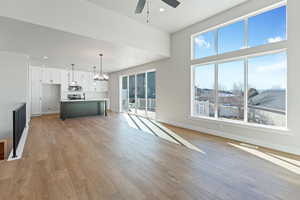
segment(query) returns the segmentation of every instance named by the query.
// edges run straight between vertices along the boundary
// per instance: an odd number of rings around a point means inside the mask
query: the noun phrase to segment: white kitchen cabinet
[[[52,98],[54,94],[54,91],[60,93],[60,98],[66,99],[69,93],[68,90],[69,85],[72,80],[72,76],[73,74],[71,70],[56,69],[50,68],[38,67],[30,66],[31,102],[31,114],[34,116],[41,115],[44,113],[57,112],[57,98]],[[81,93],[85,93],[92,98],[99,98],[99,96],[103,96],[108,90],[108,81],[93,81],[94,75],[92,72],[74,71],[74,81],[78,81],[78,85],[82,86],[83,90]],[[55,102],[51,101],[55,99]],[[45,93],[42,91],[45,90]]]
[[[89,79],[88,74],[87,72],[80,71],[75,72],[77,73],[77,77],[78,77],[76,81],[78,82],[78,86],[79,85],[82,87],[83,91],[86,91],[88,87],[88,77]]]
[[[61,84],[61,70],[59,69],[53,69],[52,74],[52,79],[55,85],[56,84]]]
[[[61,70],[61,93],[68,91],[68,87],[71,79],[70,74],[70,72],[66,70]]]
[[[106,81],[97,81],[95,87],[95,91],[98,92],[107,92],[108,90],[108,82]]]
[[[73,81],[77,81],[75,82],[79,83],[80,76],[80,72],[78,71],[73,71],[69,70],[68,73],[69,71],[69,83]]]
[[[88,79],[87,80],[87,86],[86,91],[89,92],[95,92],[95,87],[94,74],[90,72],[88,72],[87,75]]]
[[[31,115],[36,116],[41,115],[41,103],[42,99],[41,98],[42,90],[41,86],[42,80],[42,68],[38,67],[30,67],[31,79]]]
[[[52,68],[43,68],[43,72],[41,73],[43,73],[42,78],[43,76],[42,82],[45,84],[61,84],[61,70]]]

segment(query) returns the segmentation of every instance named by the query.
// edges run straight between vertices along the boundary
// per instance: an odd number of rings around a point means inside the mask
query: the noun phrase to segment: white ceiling
[[[104,72],[108,72],[117,71],[126,68],[139,65],[163,58],[165,57],[142,50],[126,46],[118,45],[81,36],[57,30],[12,19],[3,17],[0,17],[0,50],[20,53],[28,55],[33,63],[37,63],[44,64],[48,67],[68,68],[72,62],[75,64],[77,69],[91,71],[93,66],[96,65],[99,67],[99,53],[104,53],[103,64],[103,68]],[[43,61],[43,56],[47,56],[49,59]]]
[[[218,13],[233,7],[239,4],[248,1],[246,0],[178,0],[182,3],[175,9],[170,7],[166,4],[160,0],[150,0],[150,24],[158,28],[171,33],[175,32],[197,22],[205,19]],[[86,0],[105,8],[110,9],[134,19],[135,19],[141,22],[146,23],[146,15],[145,8],[143,14],[139,15],[134,14],[135,8],[138,0]],[[165,10],[163,13],[158,10],[163,7]]]
[[[65,15],[65,7],[69,8],[70,4],[73,0],[64,0],[65,4],[60,4],[61,7],[57,7],[59,0],[46,1],[41,4],[36,4],[34,0],[28,0],[18,7],[22,10],[18,10],[15,7],[17,0],[5,1],[5,4],[1,6],[0,29],[0,51],[10,51],[25,54],[29,56],[32,63],[37,64],[44,64],[48,67],[69,68],[71,63],[75,64],[77,69],[91,71],[94,65],[99,66],[99,53],[104,53],[104,72],[112,72],[166,58],[167,54],[162,53],[169,45],[169,35],[165,32],[174,32],[187,26],[211,16],[246,1],[247,0],[181,0],[182,4],[178,8],[174,9],[169,7],[160,0],[151,0],[151,24],[144,26],[146,23],[145,11],[142,15],[135,15],[134,12],[136,6],[137,0],[80,0],[80,2],[74,1],[72,5],[75,10],[72,15]],[[123,28],[128,27],[132,24],[132,29],[127,31]],[[158,12],[161,7],[166,8],[165,12]],[[151,39],[145,40],[145,35]],[[49,59],[43,60],[46,55]],[[125,41],[137,41],[129,43]],[[77,11],[83,10],[82,14]],[[101,29],[97,27],[104,27],[104,30]],[[151,46],[152,43],[159,45]],[[54,10],[56,15],[52,16]],[[18,21],[20,20],[25,20],[28,22]],[[136,20],[142,22],[137,24]],[[84,13],[92,13],[87,15]],[[150,46],[154,48],[146,48]],[[93,39],[89,37],[98,38]]]

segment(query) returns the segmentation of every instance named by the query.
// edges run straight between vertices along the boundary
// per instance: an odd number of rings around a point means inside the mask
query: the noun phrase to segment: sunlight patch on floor
[[[129,126],[133,128],[138,129],[138,128],[135,124],[130,118],[129,115],[125,114],[124,115],[124,116]]]
[[[274,154],[270,154],[272,153],[268,154],[271,155],[279,159],[283,160],[299,167],[300,169],[300,161],[285,157]]]
[[[276,165],[286,169],[299,175],[300,175],[300,167],[299,167],[294,164],[291,164],[293,163],[289,161],[292,161],[298,163],[297,165],[299,164],[299,161],[298,161],[280,156],[279,156],[272,154],[268,154],[260,151],[254,148],[252,148],[236,144],[231,143],[227,143],[230,145],[237,148],[247,152],[265,160],[266,160]]]
[[[153,120],[150,120],[155,123],[171,135],[178,140],[187,147],[196,151],[198,151],[204,153],[204,152],[197,147],[192,144],[186,140],[182,138],[172,131],[166,127],[164,126],[160,123]]]
[[[181,137],[171,130],[164,126],[158,122],[157,121],[131,114],[124,114],[126,120],[130,127],[137,129],[138,129],[144,132],[161,138],[174,143],[181,145],[198,152],[205,154],[205,152],[201,150],[197,147]]]
[[[130,115],[132,119],[133,119],[136,124],[138,124],[138,125],[142,131],[144,131],[153,135],[154,135],[146,126],[142,121],[138,119],[138,117],[134,115]]]

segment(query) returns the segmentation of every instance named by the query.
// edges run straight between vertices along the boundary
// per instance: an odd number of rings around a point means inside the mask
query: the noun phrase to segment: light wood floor
[[[197,133],[184,129],[169,127],[173,130],[205,152],[204,154],[164,140],[129,127],[123,115],[110,113],[108,117],[93,117],[72,119],[64,121],[59,120],[57,116],[46,116],[32,119],[23,159],[16,161],[0,163],[0,199],[7,200],[21,199],[26,200],[42,200],[46,199],[57,200],[65,199],[78,200],[111,200],[145,200],[163,199],[174,200],[178,199],[183,200],[195,199],[200,200],[260,200],[274,199],[287,200],[300,199],[300,176],[290,171],[249,153],[229,145],[228,142],[236,142],[220,138]],[[285,154],[280,155],[299,160],[299,157]],[[264,149],[261,149],[266,152],[278,153]]]

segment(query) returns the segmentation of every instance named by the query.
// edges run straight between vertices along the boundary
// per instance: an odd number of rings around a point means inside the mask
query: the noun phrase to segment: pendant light
[[[96,66],[93,66],[93,74],[95,78],[97,74],[96,71]]]
[[[95,74],[94,79],[96,81],[108,81],[108,76],[104,74],[103,73],[103,68],[102,64],[103,54],[99,54],[100,58],[100,72],[99,74]]]
[[[74,80],[74,68],[75,64],[71,64],[72,68],[71,67],[72,73],[72,81],[70,82],[70,86],[76,86],[77,85],[77,81]]]
[[[93,67],[94,79],[93,77],[94,81],[99,81],[100,77],[98,72],[97,74],[96,67],[96,66]]]

